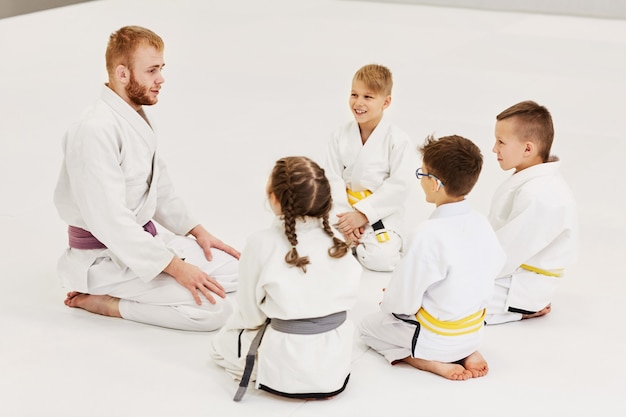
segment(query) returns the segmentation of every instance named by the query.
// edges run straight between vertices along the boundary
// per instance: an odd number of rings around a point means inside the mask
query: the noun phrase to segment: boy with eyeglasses
[[[459,136],[446,136],[437,140],[430,135],[420,149],[424,165],[416,172],[427,201],[436,205],[435,212],[415,230],[402,260],[394,272],[380,304],[380,311],[367,316],[360,324],[361,336],[364,342],[385,357],[391,364],[406,363],[418,369],[431,372],[451,380],[465,380],[487,375],[488,364],[478,350],[482,340],[485,309],[492,295],[495,277],[505,263],[505,256],[494,232],[485,217],[471,208],[466,198],[478,180],[483,161],[480,149],[471,141]]]
[[[568,186],[559,173],[561,163],[558,158],[550,153],[554,134],[552,118],[547,108],[532,101],[524,101],[511,106],[496,117],[494,152],[501,168],[506,171],[513,169],[514,173],[497,189],[492,200],[489,219],[507,256],[507,261],[496,281],[494,297],[487,308],[486,324],[497,324],[543,316],[551,312],[551,302],[563,277],[564,269],[574,260],[577,243],[577,218],[575,202]]]

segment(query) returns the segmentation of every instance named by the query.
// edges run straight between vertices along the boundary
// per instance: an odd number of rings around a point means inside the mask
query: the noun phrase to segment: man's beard
[[[126,93],[129,99],[132,102],[137,105],[153,105],[157,103],[157,99],[150,96],[148,88],[139,84],[136,80],[131,71],[130,79],[129,83],[125,86]]]

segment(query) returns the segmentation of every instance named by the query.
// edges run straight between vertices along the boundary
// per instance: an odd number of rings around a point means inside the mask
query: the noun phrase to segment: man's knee
[[[223,326],[234,311],[232,302],[228,297],[223,299],[216,296],[216,303],[212,304],[204,298],[202,300],[202,305],[183,305],[172,307],[181,315],[181,319],[186,323],[185,326],[187,330],[206,331],[212,331],[217,330]]]

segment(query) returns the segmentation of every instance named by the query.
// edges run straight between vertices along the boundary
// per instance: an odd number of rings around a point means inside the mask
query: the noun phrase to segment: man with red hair
[[[59,215],[68,225],[69,246],[59,261],[58,272],[65,287],[70,289],[64,304],[96,313],[164,327],[188,330],[211,331],[220,328],[232,310],[225,293],[236,290],[239,252],[212,235],[189,213],[181,200],[175,193],[165,165],[157,150],[157,139],[143,108],[156,104],[163,84],[164,41],[151,30],[136,26],[126,26],[111,34],[106,52],[108,79],[99,98],[67,132],[63,141],[64,158],[54,198]],[[153,220],[162,227],[159,234]]]

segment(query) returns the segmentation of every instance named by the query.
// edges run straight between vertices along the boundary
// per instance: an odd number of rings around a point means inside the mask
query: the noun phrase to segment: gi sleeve
[[[237,292],[237,299],[239,310],[241,328],[251,329],[255,329],[261,326],[266,321],[267,317],[260,307],[265,298],[265,290],[259,284],[261,274],[266,257],[263,255],[262,242],[252,236],[248,241],[241,255],[239,262],[239,280]]]
[[[551,260],[543,260],[546,264],[536,265],[532,257],[536,256],[564,233],[570,233],[568,223],[572,222],[567,215],[567,210],[558,206],[562,203],[556,199],[539,198],[533,193],[524,192],[522,189],[513,200],[513,205],[507,220],[496,232],[502,247],[508,256],[500,276],[507,275],[513,272],[522,264],[529,263],[533,266],[548,269],[562,268],[566,265],[550,265]]]
[[[406,253],[398,266],[394,271],[385,292],[381,306],[383,312],[408,315],[415,315],[422,305],[424,294],[431,285],[445,278],[446,271],[437,253],[438,246],[434,240],[429,238],[427,233],[419,229],[412,238]]]
[[[341,155],[339,145],[341,134],[336,132],[332,136],[327,145],[325,165],[325,172],[330,184],[333,203],[329,218],[332,225],[337,224],[337,214],[354,211],[348,201],[345,182],[343,178],[343,172],[345,168],[341,159]]]
[[[407,197],[408,193],[409,180],[411,179],[412,163],[409,152],[409,139],[402,134],[399,139],[390,141],[389,156],[389,175],[382,183],[370,196],[356,203],[354,207],[365,215],[370,223],[383,219],[398,211],[405,201]]]

